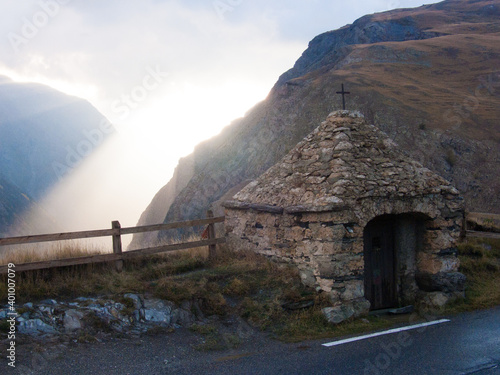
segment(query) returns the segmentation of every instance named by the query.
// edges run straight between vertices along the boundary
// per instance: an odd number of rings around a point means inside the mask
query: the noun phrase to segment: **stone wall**
[[[295,263],[299,268],[302,279],[305,284],[329,292],[338,287],[343,288],[347,285],[348,297],[343,297],[343,291],[334,293],[341,299],[350,298],[351,289],[360,289],[363,273],[363,230],[367,223],[376,217],[386,214],[418,214],[426,218],[421,249],[404,246],[397,250],[401,255],[406,251],[410,253],[403,257],[408,260],[406,267],[407,272],[435,274],[441,272],[456,272],[459,265],[456,255],[455,243],[460,234],[461,212],[453,212],[454,217],[443,218],[433,207],[420,204],[424,200],[420,199],[419,203],[405,202],[378,202],[379,210],[348,209],[340,211],[289,213],[266,212],[264,208],[255,207],[242,209],[232,208],[226,203],[226,232],[229,246],[234,249],[249,249],[283,262]],[[398,233],[404,239],[408,239],[411,233]],[[365,212],[370,212],[370,216],[362,217]],[[414,262],[410,261],[413,254]]]

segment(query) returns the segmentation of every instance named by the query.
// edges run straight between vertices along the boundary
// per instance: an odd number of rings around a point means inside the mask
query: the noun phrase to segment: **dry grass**
[[[460,271],[465,274],[467,278],[466,289],[466,298],[449,307],[448,311],[453,312],[457,312],[468,311],[487,308],[500,305],[500,240],[496,239],[478,238],[472,238],[458,245],[459,257],[461,262]]]
[[[127,292],[141,293],[166,299],[179,303],[188,300],[195,300],[207,316],[237,314],[259,329],[266,330],[283,341],[298,341],[317,338],[341,336],[388,327],[402,323],[390,317],[370,317],[366,320],[349,321],[336,326],[329,324],[320,310],[330,304],[326,294],[316,292],[303,286],[296,268],[287,265],[274,263],[264,257],[251,252],[234,252],[221,248],[216,259],[208,259],[206,247],[167,254],[139,258],[125,262],[123,272],[117,273],[112,266],[106,264],[66,267],[57,269],[19,273],[16,277],[18,303],[49,298],[62,299],[81,296],[122,295]],[[500,241],[474,239],[460,245],[461,271],[468,277],[465,301],[456,304],[447,311],[456,312],[484,308],[500,304]],[[216,348],[222,343],[232,342],[230,338],[208,334],[206,342],[201,349],[208,350]],[[288,302],[315,301],[311,308],[297,310],[288,310],[284,307]],[[5,282],[0,280],[0,298],[6,298]]]
[[[18,303],[48,298],[70,298],[83,295],[114,294],[129,292],[147,292],[152,290],[158,279],[166,275],[178,274],[202,266],[208,255],[208,248],[195,248],[152,256],[139,257],[133,260],[126,261],[124,272],[120,273],[115,272],[111,264],[104,263],[65,267],[16,273],[16,287],[17,299]],[[17,265],[24,263],[57,259],[72,258],[112,252],[105,247],[80,241],[61,241],[55,244],[47,243],[30,245],[10,246],[0,254],[0,263],[5,264],[11,262]],[[5,274],[0,279],[0,299],[6,298],[6,291]]]
[[[127,292],[143,293],[180,303],[186,300],[196,300],[206,316],[215,315],[238,314],[244,317],[254,326],[271,331],[278,337],[294,340],[292,332],[297,331],[297,337],[312,337],[318,333],[311,327],[319,323],[323,332],[334,332],[335,328],[327,324],[319,311],[325,302],[312,291],[304,287],[295,268],[285,265],[273,263],[266,258],[251,252],[232,252],[226,249],[219,249],[216,259],[207,259],[207,248],[178,252],[173,254],[144,257],[125,262],[123,272],[119,273],[115,272],[112,266],[107,264],[66,267],[56,269],[24,272],[16,275],[17,293],[18,303],[49,298],[63,299],[81,296],[120,295]],[[299,312],[288,312],[281,306],[287,302],[293,302],[315,298],[317,305],[311,310]],[[220,342],[221,337],[207,337],[206,350]],[[6,298],[5,282],[0,282],[0,298]],[[224,337],[224,341],[232,342],[231,338]]]
[[[20,245],[4,246],[0,247],[0,265],[4,265],[10,263],[18,264],[61,259],[72,258],[111,253],[112,249],[111,239],[95,240],[72,240],[49,242]],[[198,241],[200,237],[194,236],[190,236],[176,241],[170,240],[166,240],[149,244],[148,246],[158,246],[169,245],[174,243]],[[189,253],[194,256],[208,256],[208,250],[204,248],[189,249]]]
[[[92,255],[96,255],[111,252],[104,245],[100,245],[87,241],[61,241],[54,243],[41,243],[0,247],[0,265],[4,265],[10,263],[18,264],[42,261],[70,258],[80,257]]]

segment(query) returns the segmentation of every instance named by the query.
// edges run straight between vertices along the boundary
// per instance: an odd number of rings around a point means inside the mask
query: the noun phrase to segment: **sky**
[[[110,120],[117,130],[116,135],[67,179],[63,180],[47,198],[46,204],[55,206],[68,225],[68,230],[82,230],[109,226],[110,220],[120,220],[123,226],[133,226],[154,195],[170,178],[179,159],[191,153],[196,144],[217,134],[234,119],[241,117],[254,105],[265,98],[280,75],[292,67],[312,38],[319,34],[351,23],[363,15],[398,8],[422,6],[422,0],[360,0],[347,2],[338,0],[185,0],[27,0],[13,1],[1,0],[0,5],[0,73],[16,81],[42,83],[69,94],[86,99]],[[78,220],[73,220],[75,209],[80,213]]]

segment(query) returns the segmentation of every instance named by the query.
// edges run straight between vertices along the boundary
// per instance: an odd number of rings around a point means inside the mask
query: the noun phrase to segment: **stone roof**
[[[415,197],[431,194],[449,194],[458,195],[458,191],[445,180],[416,161],[406,156],[386,134],[373,125],[368,124],[359,112],[337,111],[330,114],[324,122],[305,138],[280,161],[255,180],[250,183],[234,196],[232,201],[226,202],[225,206],[235,208],[263,208],[267,210],[295,212],[326,211],[342,209],[355,204],[357,200],[370,197],[392,198]]]

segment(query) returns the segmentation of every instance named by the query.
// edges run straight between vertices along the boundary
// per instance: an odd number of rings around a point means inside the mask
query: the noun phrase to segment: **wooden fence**
[[[479,231],[475,231],[467,230],[466,233],[466,237],[476,237],[485,238],[500,239],[500,233],[490,232]]]
[[[123,265],[123,260],[130,259],[135,257],[179,250],[208,246],[209,250],[209,257],[214,257],[216,253],[216,245],[221,244],[225,242],[225,238],[216,238],[215,229],[214,224],[224,222],[224,217],[214,217],[212,212],[208,210],[206,219],[201,219],[179,222],[125,228],[121,228],[119,221],[113,221],[111,229],[38,235],[4,238],[0,238],[0,246],[35,243],[66,240],[94,238],[99,237],[112,236],[113,249],[113,253],[63,259],[44,261],[29,263],[15,264],[15,272],[33,270],[38,270],[50,268],[94,263],[109,262],[114,261],[117,271],[121,272]],[[208,225],[206,232],[208,238],[196,241],[152,247],[141,249],[122,252],[122,245],[121,236],[123,235],[147,232],[182,228],[198,226],[204,226]],[[4,265],[0,267],[0,274],[5,274],[8,270],[8,266]]]
[[[123,260],[129,259],[140,256],[206,246],[209,246],[209,257],[214,257],[216,253],[216,245],[224,243],[226,238],[216,238],[214,224],[224,222],[224,217],[214,217],[212,211],[207,211],[207,218],[180,222],[135,227],[121,228],[119,221],[113,221],[111,229],[39,235],[4,238],[0,238],[0,246],[46,242],[112,236],[113,253],[63,259],[17,264],[15,268],[16,272],[67,266],[114,261],[116,269],[120,272],[123,266]],[[197,241],[152,247],[122,252],[122,235],[199,226],[208,225],[206,232],[208,238]],[[467,229],[465,216],[462,231],[462,237],[473,237],[500,238],[500,233],[471,231]],[[8,266],[4,265],[0,267],[0,274],[7,274]]]
[[[500,221],[500,215],[483,213],[477,212],[465,212],[463,217],[461,238],[464,239],[468,237],[475,237],[496,239],[500,239],[500,233],[498,233],[498,225]],[[468,221],[475,217],[477,218],[481,216],[487,216],[491,218],[492,222],[496,221],[496,232],[495,229],[490,228],[492,231],[478,230],[470,230],[468,226]]]

